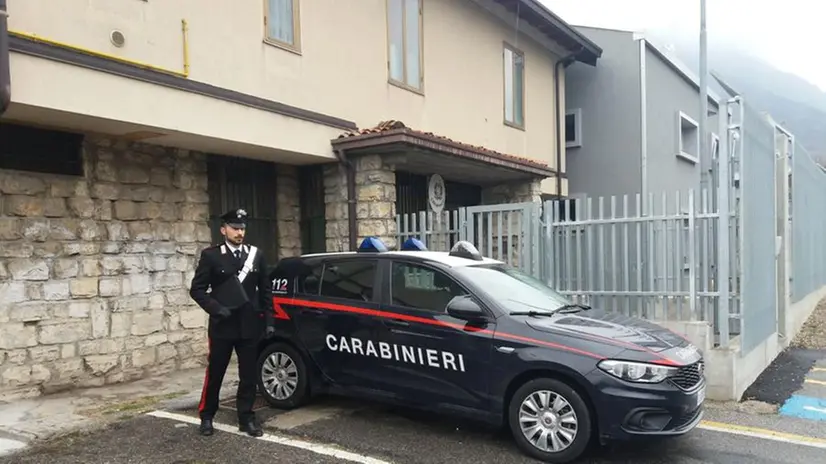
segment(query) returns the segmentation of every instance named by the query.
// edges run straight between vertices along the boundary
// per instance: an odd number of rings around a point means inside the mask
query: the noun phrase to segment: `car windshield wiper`
[[[555,309],[552,313],[565,312],[577,312],[580,310],[587,310],[591,309],[591,306],[585,304],[577,303],[570,304],[566,304]],[[578,310],[576,311],[570,311],[572,310]]]
[[[533,316],[531,317],[540,316],[552,316],[554,313],[547,311],[542,311],[528,310],[526,311],[511,311],[508,315],[517,316]]]

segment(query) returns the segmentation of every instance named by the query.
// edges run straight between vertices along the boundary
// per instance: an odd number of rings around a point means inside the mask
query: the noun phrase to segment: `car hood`
[[[612,312],[591,309],[569,314],[562,313],[549,317],[528,318],[525,322],[528,326],[537,331],[568,336],[599,344],[612,345],[620,349],[628,350],[629,357],[644,361],[653,357],[660,359],[664,358],[680,365],[692,363],[698,360],[703,355],[688,340],[672,331],[649,321]],[[629,356],[636,351],[639,356]]]

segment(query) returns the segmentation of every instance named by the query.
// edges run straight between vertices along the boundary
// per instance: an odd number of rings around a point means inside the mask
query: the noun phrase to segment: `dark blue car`
[[[702,353],[682,337],[656,324],[575,304],[539,280],[501,262],[483,257],[469,242],[458,242],[449,253],[426,251],[417,240],[406,241],[399,251],[388,251],[378,239],[368,237],[356,252],[314,254],[280,260],[272,274],[277,335],[262,344],[258,361],[259,389],[272,407],[287,409],[299,407],[315,394],[328,393],[366,398],[464,416],[509,427],[519,447],[528,455],[550,463],[570,462],[580,456],[594,439],[602,442],[640,437],[683,435],[702,421],[705,384]]]

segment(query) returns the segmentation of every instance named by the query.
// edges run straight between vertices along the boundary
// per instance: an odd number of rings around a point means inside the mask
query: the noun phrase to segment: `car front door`
[[[468,411],[489,409],[489,379],[494,322],[471,324],[447,314],[446,305],[454,297],[470,293],[446,273],[434,267],[415,261],[393,260],[389,272],[389,290],[383,300],[388,314],[382,321],[387,327],[391,345],[391,355],[381,361],[383,368],[399,393],[414,401],[435,403],[442,407]]]

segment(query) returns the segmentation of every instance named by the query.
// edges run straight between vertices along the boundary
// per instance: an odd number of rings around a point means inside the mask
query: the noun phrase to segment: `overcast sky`
[[[826,60],[822,59],[822,47],[817,44],[826,44],[826,2],[817,0],[707,0],[707,31],[710,48],[719,40],[748,49],[750,53],[769,62],[779,69],[801,76],[826,91]],[[539,0],[570,24],[634,30],[654,29],[675,31],[685,36],[695,37],[699,43],[700,0]]]

